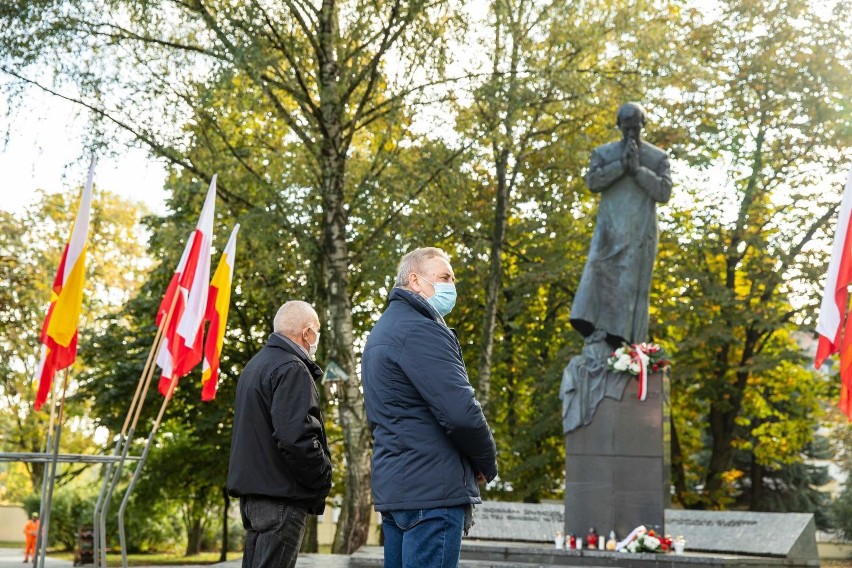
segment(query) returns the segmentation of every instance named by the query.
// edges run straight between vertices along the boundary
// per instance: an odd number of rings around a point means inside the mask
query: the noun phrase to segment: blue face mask
[[[431,284],[435,289],[435,293],[432,297],[427,298],[427,302],[443,317],[449,314],[452,310],[455,304],[457,297],[456,287],[454,283],[434,283],[423,278],[427,282]]]

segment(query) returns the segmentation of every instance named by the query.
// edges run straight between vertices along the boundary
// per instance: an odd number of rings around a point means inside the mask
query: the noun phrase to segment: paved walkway
[[[319,554],[301,554],[297,562],[297,568],[349,568],[349,557],[341,555]],[[19,549],[9,548],[0,548],[0,568],[31,568],[32,564],[23,564],[23,546]],[[45,563],[45,568],[73,568],[71,561],[57,559],[48,556]],[[226,562],[212,565],[206,568],[241,568],[241,557]],[[152,566],[142,568],[200,568],[196,565],[157,567]]]
[[[342,555],[322,554],[300,554],[297,560],[296,567],[299,568],[347,568],[351,565],[349,556]],[[228,562],[215,564],[208,568],[241,568],[241,558],[230,560]]]
[[[15,568],[32,567],[32,564],[23,564],[23,545],[19,549],[10,548],[0,548],[0,568]],[[48,556],[45,562],[45,568],[72,568],[72,562],[53,558]]]

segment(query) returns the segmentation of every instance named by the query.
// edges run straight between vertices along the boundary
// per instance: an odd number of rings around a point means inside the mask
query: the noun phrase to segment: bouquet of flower
[[[640,526],[632,532],[625,542],[621,542],[617,550],[635,553],[647,552],[654,553],[668,552],[672,546],[671,538],[658,535],[652,530],[646,530],[644,526]]]
[[[667,354],[663,348],[657,344],[651,343],[629,344],[625,343],[615,350],[607,360],[607,365],[612,369],[619,372],[625,372],[638,377],[640,381],[639,400],[645,400],[647,389],[647,376],[649,372],[656,372],[671,366]]]
[[[607,361],[608,366],[616,371],[627,372],[635,376],[639,375],[643,365],[654,373],[671,365],[667,353],[660,345],[652,343],[629,344],[625,343],[614,351]]]

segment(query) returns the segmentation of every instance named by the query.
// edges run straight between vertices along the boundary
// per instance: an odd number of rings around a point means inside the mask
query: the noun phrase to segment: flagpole
[[[40,495],[39,516],[39,530],[37,536],[37,540],[35,556],[33,564],[37,568],[44,565],[42,548],[44,531],[42,522],[45,517],[45,507],[46,503],[45,498],[47,494],[48,486],[48,473],[49,469],[47,460],[45,461],[42,476],[42,487]],[[56,395],[55,385],[51,385],[49,422],[45,447],[45,455],[52,454],[53,444],[53,434],[55,417]]]
[[[106,516],[112,496],[119,480],[121,471],[130,447],[138,420],[156,367],[153,363],[156,355],[163,341],[164,331],[170,323],[178,296],[174,296],[168,311],[158,328],[136,390],[114,451],[113,455],[117,455],[121,447],[121,455],[117,464],[109,466],[115,469],[108,490],[103,496],[103,501],[99,495],[100,511],[96,504],[95,519],[101,535],[101,548],[102,568],[106,568]],[[120,540],[122,555],[127,555],[123,536]],[[110,475],[108,471],[102,491],[106,488]]]
[[[63,250],[58,270],[51,289],[51,301],[42,329],[42,358],[39,368],[39,383],[34,405],[37,411],[49,396],[51,403],[51,421],[48,433],[48,452],[52,451],[52,459],[50,463],[50,481],[43,488],[41,508],[44,513],[41,518],[39,534],[41,539],[36,555],[36,566],[44,567],[55,482],[65,403],[69,378],[69,367],[76,358],[78,325],[84,287],[86,243],[90,221],[95,159],[92,155],[85,185],[82,192],[70,236]],[[56,404],[55,371],[65,369],[54,438],[51,442],[50,436],[53,430],[53,418]]]
[[[183,306],[179,308],[178,325],[173,331],[170,324],[166,329],[167,350],[160,349],[157,362],[171,378],[162,406],[145,443],[136,468],[123,498],[118,516],[119,534],[121,544],[123,568],[127,566],[124,524],[124,515],[128,501],[148,454],[152,440],[158,429],[166,408],[175,388],[178,377],[185,375],[191,367],[200,362],[200,355],[198,360],[178,358],[189,352],[195,356],[194,347],[198,333],[203,333],[204,312],[206,307],[213,232],[217,177],[214,173],[207,192],[198,222],[187,243],[180,261],[165,295],[175,301],[179,298],[183,300]],[[163,380],[161,379],[158,391],[162,392]],[[137,416],[130,428],[135,428]],[[179,360],[182,367],[176,367]]]
[[[152,427],[133,475],[124,495],[119,511],[118,517],[119,533],[122,555],[122,567],[127,568],[127,560],[125,543],[124,520],[124,515],[129,498],[137,481],[146,459],[150,448],[151,443],[160,425],[167,406],[172,397],[177,384],[178,376],[173,376],[170,383],[168,392],[164,399],[157,417]]]
[[[46,552],[46,547],[49,534],[49,526],[53,493],[55,485],[55,481],[61,435],[62,424],[68,379],[69,371],[66,367],[64,374],[62,392],[59,403],[59,410],[56,425],[56,434],[54,440],[50,479],[46,499],[43,498],[46,510],[44,519],[40,521],[40,527],[43,534],[41,564],[41,568],[43,568]]]
[[[112,474],[113,463],[105,463],[102,469],[105,470],[104,480],[97,498],[93,514],[93,562],[94,568],[106,567],[105,560],[101,564],[101,542],[99,524],[99,516],[100,510],[109,481]],[[119,436],[116,441],[112,456],[117,456],[121,440]]]
[[[114,457],[120,456],[116,463],[108,463],[107,469],[102,487],[97,500],[94,513],[95,556],[95,567],[106,568],[106,515],[112,495],[120,478],[123,465],[126,459],[134,432],[133,428],[127,430],[132,414],[141,412],[141,408],[150,382],[150,375],[151,361],[161,342],[163,326],[159,326],[145,366],[137,384],[136,392],[130,406],[122,429],[117,438],[113,453]],[[140,392],[142,396],[140,401]]]
[[[141,414],[141,402],[135,415],[127,436],[123,450],[120,465],[127,456],[132,441],[138,419]],[[119,527],[120,547],[123,561],[126,565],[126,541],[124,536],[123,521],[123,510],[124,504],[122,501],[122,508],[119,513],[118,522]],[[103,513],[102,520],[104,519],[113,493],[117,484],[117,479],[114,479],[106,500]],[[146,374],[145,379],[144,393],[146,395],[152,379],[156,367],[152,365],[150,369]],[[162,342],[162,337],[156,346],[159,347]]]

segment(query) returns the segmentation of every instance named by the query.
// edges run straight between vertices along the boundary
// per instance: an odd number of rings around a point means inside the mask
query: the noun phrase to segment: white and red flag
[[[92,158],[70,237],[64,248],[59,267],[52,286],[50,303],[41,334],[41,357],[37,371],[38,388],[34,405],[35,410],[39,410],[47,399],[51,389],[56,372],[68,367],[75,361],[77,352],[78,324],[82,303],[88,231],[89,225],[95,160]]]
[[[228,242],[223,252],[218,266],[211,281],[208,296],[206,319],[210,322],[204,346],[204,358],[202,368],[202,386],[201,397],[202,401],[212,401],[216,395],[220,365],[220,358],[223,346],[230,301],[236,246],[236,240],[240,225],[236,224],[232,231]]]
[[[852,215],[852,173],[851,171],[844,192],[837,224],[832,254],[829,264],[826,282],[816,330],[819,335],[818,346],[815,358],[815,367],[819,368],[826,358],[835,353],[840,353],[840,372],[841,386],[839,407],[852,421],[852,318],[849,313],[849,287],[852,283]]]
[[[216,174],[211,181],[196,229],[191,234],[159,308],[156,322],[160,326],[173,304],[171,318],[164,332],[164,338],[158,353],[157,364],[162,370],[158,389],[163,396],[167,396],[172,382],[185,375],[202,360],[202,329],[207,302],[210,273],[213,229],[216,189]]]

